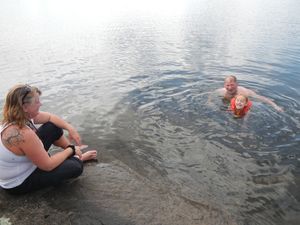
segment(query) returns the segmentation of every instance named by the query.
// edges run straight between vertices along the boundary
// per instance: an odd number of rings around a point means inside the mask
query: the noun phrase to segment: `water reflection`
[[[300,29],[299,4],[295,1],[241,1],[237,0],[223,1],[133,1],[28,1],[24,2],[11,0],[0,7],[0,52],[1,95],[17,81],[39,86],[43,91],[43,109],[61,115],[78,127],[84,139],[89,145],[103,150],[104,157],[118,158],[160,190],[172,192],[193,205],[202,204],[217,211],[221,221],[228,215],[232,215],[238,224],[297,224],[300,219],[298,214],[300,197],[298,192],[300,185],[299,173],[300,109],[299,101],[300,67],[299,63],[300,50],[298,34]],[[275,100],[286,112],[280,113],[259,101],[253,100],[253,111],[248,120],[234,120],[229,112],[219,110],[224,106],[217,95],[214,100],[215,106],[207,105],[207,98],[211,91],[222,86],[224,76],[232,73],[236,74],[241,84]]]
[[[253,123],[259,118],[255,116],[249,118],[250,126],[242,120],[234,120],[231,115],[223,111],[211,109],[205,105],[207,98],[206,94],[199,95],[197,87],[191,88],[188,84],[191,80],[182,78],[183,79],[171,79],[131,92],[128,97],[121,102],[119,108],[127,108],[116,119],[113,125],[114,131],[105,138],[109,143],[106,147],[115,157],[120,159],[133,169],[161,188],[167,188],[183,198],[200,204],[204,202],[226,214],[236,215],[236,220],[242,224],[246,223],[273,224],[282,223],[282,215],[295,203],[295,199],[289,193],[288,189],[294,182],[293,168],[291,164],[287,165],[282,164],[281,152],[276,149],[268,139],[270,134],[265,129],[273,129],[279,125],[274,123],[279,115],[276,111],[269,118],[273,122],[271,126],[261,126],[262,121],[260,118],[260,127]],[[261,111],[269,110],[268,114],[273,111],[266,107]],[[292,136],[291,130],[284,135]],[[265,106],[257,103],[258,108]],[[286,202],[284,206],[280,206],[282,202]],[[280,130],[276,137],[280,137]],[[270,125],[270,120],[265,122]]]

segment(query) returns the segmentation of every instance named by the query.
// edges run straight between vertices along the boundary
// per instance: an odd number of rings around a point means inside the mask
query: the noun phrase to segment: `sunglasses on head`
[[[25,103],[24,101],[27,96],[32,90],[31,86],[27,85],[25,85],[24,87],[23,85],[21,92],[21,96],[23,96],[21,100],[22,100],[22,104],[26,104]]]

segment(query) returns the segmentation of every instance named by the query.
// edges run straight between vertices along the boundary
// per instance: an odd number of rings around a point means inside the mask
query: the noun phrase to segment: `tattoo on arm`
[[[8,130],[6,135],[3,137],[3,141],[9,146],[17,146],[21,143],[25,142],[24,138],[20,131],[21,130],[19,130],[15,128],[13,129]]]

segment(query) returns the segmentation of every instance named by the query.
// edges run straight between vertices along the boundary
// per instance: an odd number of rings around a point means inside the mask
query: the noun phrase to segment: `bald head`
[[[231,76],[227,76],[225,79],[225,83],[228,82],[232,82],[236,83],[237,82],[237,78],[233,75],[229,75]]]

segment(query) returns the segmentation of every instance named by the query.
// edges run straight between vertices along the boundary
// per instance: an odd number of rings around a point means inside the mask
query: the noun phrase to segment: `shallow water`
[[[115,157],[158,186],[194,203],[206,203],[209,207],[216,208],[235,218],[238,224],[298,224],[300,205],[300,157],[299,153],[300,131],[300,90],[300,46],[299,33],[300,29],[299,2],[295,0],[277,1],[266,0],[194,1],[134,1],[105,3],[101,1],[14,1],[1,1],[0,14],[0,95],[4,95],[8,88],[17,82],[29,83],[40,87],[43,92],[43,109],[60,115],[78,127],[86,143],[108,155]],[[212,91],[222,86],[224,77],[229,74],[236,74],[241,85],[252,89],[260,94],[271,98],[284,109],[283,114],[255,99],[248,119],[234,119],[224,108],[220,97],[214,96],[212,105],[207,104],[208,96]]]

